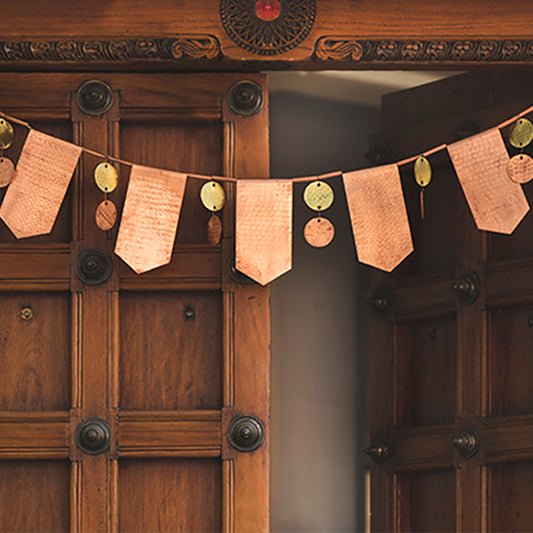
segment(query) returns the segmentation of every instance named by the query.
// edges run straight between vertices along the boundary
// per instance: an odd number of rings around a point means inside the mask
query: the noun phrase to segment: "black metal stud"
[[[88,285],[95,285],[103,283],[107,281],[111,275],[113,268],[112,260],[110,258],[105,252],[97,249],[89,249],[80,253],[76,263],[76,268],[78,276],[82,282]]]
[[[93,455],[100,454],[108,450],[111,443],[111,433],[110,428],[106,422],[100,419],[94,419],[83,422],[79,425],[76,431],[76,444],[85,453]]]
[[[77,92],[77,102],[78,106],[83,113],[90,115],[103,115],[111,106],[113,102],[113,94],[110,86],[105,82],[97,80],[90,80],[83,83],[79,88]]]
[[[263,103],[262,87],[254,82],[244,80],[234,84],[230,90],[228,98],[229,106],[235,113],[246,116],[252,115],[260,111]]]
[[[231,445],[240,452],[252,452],[260,447],[264,440],[264,429],[263,424],[257,419],[252,417],[244,416],[234,419],[231,423],[228,430],[228,439]]]
[[[378,438],[373,441],[371,446],[365,449],[365,452],[376,464],[381,465],[389,459],[391,455],[391,448],[389,443],[386,439],[382,438]]]
[[[378,287],[366,301],[376,316],[381,318],[386,316],[390,309],[391,303],[391,299],[389,291],[384,287]]]
[[[474,303],[478,297],[480,292],[480,282],[476,272],[469,272],[463,276],[453,285],[453,289],[458,295],[460,300],[463,305],[470,305]]]
[[[478,435],[475,429],[471,427],[462,429],[452,440],[452,443],[458,452],[463,458],[467,459],[473,457],[478,452],[479,448],[479,440]]]

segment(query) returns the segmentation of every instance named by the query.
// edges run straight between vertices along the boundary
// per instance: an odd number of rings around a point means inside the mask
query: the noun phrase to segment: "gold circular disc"
[[[225,203],[225,195],[224,188],[217,182],[213,181],[209,181],[204,184],[201,189],[200,194],[201,201],[205,208],[211,211],[215,212],[221,210]]]
[[[533,160],[528,154],[518,154],[509,159],[507,168],[508,177],[515,183],[523,184],[529,182],[533,177]]]
[[[8,185],[12,180],[14,173],[14,166],[11,160],[5,157],[0,157],[0,187],[4,187]]]
[[[14,135],[14,131],[12,125],[6,120],[0,117],[0,149],[7,149],[12,144]]]
[[[97,185],[101,191],[109,193],[115,190],[117,186],[118,182],[118,171],[111,163],[106,161],[101,163],[95,168],[94,173],[94,178]]]
[[[101,230],[106,231],[112,229],[115,224],[117,217],[117,212],[116,207],[113,202],[106,200],[98,205],[95,215],[95,220],[97,225]]]
[[[528,119],[524,118],[520,118],[512,125],[509,131],[509,141],[512,146],[516,148],[523,148],[530,144],[533,139],[533,124]]]
[[[304,193],[304,201],[308,207],[316,211],[322,211],[328,209],[332,204],[334,200],[334,195],[333,190],[330,185],[323,181],[315,181],[306,186]]]
[[[327,218],[314,218],[307,222],[306,226],[304,228],[304,236],[306,240],[311,246],[319,248],[329,245],[332,241],[335,234],[335,229],[332,223]]]
[[[416,159],[414,166],[414,174],[416,182],[420,187],[426,187],[430,183],[432,176],[432,169],[430,163],[425,157],[421,156]]]

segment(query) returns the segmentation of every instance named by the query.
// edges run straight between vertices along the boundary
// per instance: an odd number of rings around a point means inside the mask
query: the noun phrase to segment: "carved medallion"
[[[302,42],[308,35],[314,23],[316,9],[315,0],[220,0],[220,14],[223,26],[230,38],[242,48],[259,55],[277,55],[292,49]]]

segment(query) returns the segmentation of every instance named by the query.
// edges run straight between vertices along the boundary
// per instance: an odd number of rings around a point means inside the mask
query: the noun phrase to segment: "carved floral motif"
[[[0,62],[33,61],[101,61],[105,62],[126,61],[139,59],[148,60],[216,59],[220,54],[220,45],[218,39],[211,35],[183,35],[170,38],[154,39],[122,39],[71,41],[52,41],[48,42],[38,41],[0,42]]]
[[[533,61],[533,40],[446,40],[363,40],[341,36],[328,36],[319,39],[315,46],[315,60],[322,61],[370,62],[499,62],[528,62]]]

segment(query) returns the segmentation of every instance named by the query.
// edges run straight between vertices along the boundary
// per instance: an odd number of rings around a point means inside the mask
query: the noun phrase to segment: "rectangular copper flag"
[[[82,147],[30,129],[17,164],[13,180],[7,191],[0,209],[0,216],[17,238],[22,238],[51,233],[53,227],[81,153]]]
[[[292,206],[293,200],[292,181],[288,180],[262,179],[249,179],[247,180],[238,180],[236,186],[236,269],[245,274],[262,285],[266,285],[292,268]]]
[[[343,178],[357,253],[359,261],[385,271],[390,272],[414,250],[408,218],[404,200],[398,166],[394,164],[355,171],[343,174]]]
[[[499,129],[494,128],[454,143],[447,147],[450,157],[477,226],[481,230],[511,234],[529,210],[529,205],[520,185],[511,181],[507,174],[507,168],[509,157]]]
[[[169,263],[171,259],[185,188],[187,175],[175,172],[137,165],[133,165],[131,171],[119,229],[114,252],[125,261],[135,272],[139,274]]]

